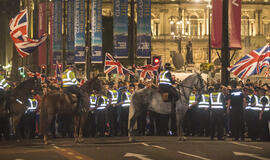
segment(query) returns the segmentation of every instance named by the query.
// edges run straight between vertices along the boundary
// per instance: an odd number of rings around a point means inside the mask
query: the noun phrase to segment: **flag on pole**
[[[113,56],[108,53],[106,53],[105,58],[105,60],[104,73],[113,74],[117,74],[122,75],[129,74],[134,76],[134,73],[131,71],[125,68],[119,61],[114,59]]]
[[[47,34],[44,34],[41,38],[34,40],[36,39],[32,39],[28,38],[28,20],[27,9],[23,9],[25,10],[20,11],[20,13],[14,18],[10,20],[9,27],[10,31],[10,35],[15,45],[15,47],[19,54],[23,57],[27,56],[32,52],[46,40],[47,36]]]
[[[228,68],[229,71],[240,78],[243,79],[247,77],[252,75],[261,73],[261,72],[264,67],[268,67],[270,63],[270,44],[266,44],[266,45],[258,49],[252,51],[248,54],[246,55],[233,65],[229,67]]]
[[[146,64],[148,65],[141,66],[136,68],[136,69],[140,76],[140,78],[144,78],[143,79],[145,78],[150,79],[154,78],[155,77],[153,76],[158,74],[158,70],[160,66],[158,63],[158,65],[154,65],[154,66],[150,64]]]

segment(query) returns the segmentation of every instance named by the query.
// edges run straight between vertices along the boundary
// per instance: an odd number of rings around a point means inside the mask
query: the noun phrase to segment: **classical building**
[[[181,53],[184,60],[186,56],[186,46],[188,41],[192,41],[193,57],[196,67],[199,68],[200,64],[208,62],[209,58],[209,43],[208,39],[209,35],[209,26],[211,23],[211,0],[152,0],[151,3],[152,19],[151,17],[152,40],[151,44],[152,50],[152,55],[158,55],[162,57],[162,61],[172,63],[172,53]],[[232,64],[245,54],[252,50],[261,46],[265,45],[270,38],[270,4],[269,0],[242,0],[242,14],[241,25],[242,45],[242,49],[237,51],[231,63]],[[28,6],[30,9],[30,20],[31,24],[30,26],[31,36],[37,37],[37,35],[38,19],[38,2],[50,1],[52,0],[20,0],[20,6]],[[5,38],[0,39],[0,41],[5,41],[6,46],[0,48],[1,58],[0,62],[3,66],[11,63],[11,59],[13,52],[10,39],[8,41],[8,34],[5,32]],[[113,17],[113,0],[103,0],[103,9],[102,14],[109,17]],[[35,65],[34,68],[37,67],[36,61],[37,57],[36,56],[32,56],[23,62],[31,65]],[[218,57],[216,53],[221,51],[211,49],[211,62],[217,61]],[[5,24],[11,16],[14,16],[14,12],[8,16],[0,15],[0,21]],[[3,27],[8,25],[0,25]],[[130,7],[129,9],[129,15],[130,13]],[[234,51],[231,51],[232,55]]]

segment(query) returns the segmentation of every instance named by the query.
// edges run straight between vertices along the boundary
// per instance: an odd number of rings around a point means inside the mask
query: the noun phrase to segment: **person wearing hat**
[[[227,113],[231,115],[232,131],[232,132],[234,139],[232,140],[237,141],[241,138],[241,140],[244,140],[244,105],[246,104],[246,100],[242,91],[238,89],[237,88],[237,81],[232,79],[231,84],[232,89],[228,96],[227,107]]]
[[[5,78],[5,71],[1,65],[0,67],[0,99],[2,99],[2,103],[5,109],[8,110],[7,101],[7,93],[6,91],[11,87],[7,82]]]
[[[63,72],[62,77],[62,86],[65,92],[67,92],[72,93],[77,95],[77,105],[79,109],[81,106],[81,94],[77,86],[78,85],[78,81],[77,80],[74,72],[73,71],[73,67],[74,66],[70,65],[66,67],[68,68]]]
[[[263,88],[261,88],[260,93],[261,91],[261,95],[260,100],[259,99],[262,108],[261,109],[259,117],[260,123],[262,128],[261,129],[261,140],[264,141],[268,141],[270,140],[269,129],[268,123],[269,119],[269,110],[270,108],[269,103],[270,99],[269,98],[266,94],[266,90]]]
[[[172,106],[172,114],[175,110],[175,103],[178,99],[178,94],[175,88],[172,86],[175,82],[172,80],[172,76],[170,71],[171,69],[171,65],[170,63],[166,63],[164,66],[165,71],[162,71],[159,75],[159,88],[163,91],[167,92],[174,97],[171,104],[172,104],[171,108]]]
[[[118,92],[115,88],[114,82],[109,82],[108,85],[107,93],[108,101],[108,107],[106,113],[108,118],[108,122],[110,127],[110,129],[109,133],[112,135],[116,135],[116,121],[117,113],[116,106],[118,98]]]

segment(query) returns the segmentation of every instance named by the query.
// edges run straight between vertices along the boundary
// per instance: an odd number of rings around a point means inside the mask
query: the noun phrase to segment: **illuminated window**
[[[198,18],[197,17],[193,15],[193,16],[190,17],[190,35],[193,36],[198,36]]]
[[[249,17],[246,16],[242,16],[241,23],[241,35],[244,36],[249,36]]]

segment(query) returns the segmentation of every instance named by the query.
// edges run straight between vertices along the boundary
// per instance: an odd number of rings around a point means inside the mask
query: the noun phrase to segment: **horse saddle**
[[[64,94],[64,99],[69,103],[73,104],[77,102],[77,95],[69,92],[64,92],[63,96]]]
[[[158,90],[161,95],[163,101],[166,102],[171,102],[172,100],[172,96],[169,92],[165,91],[160,88]]]

